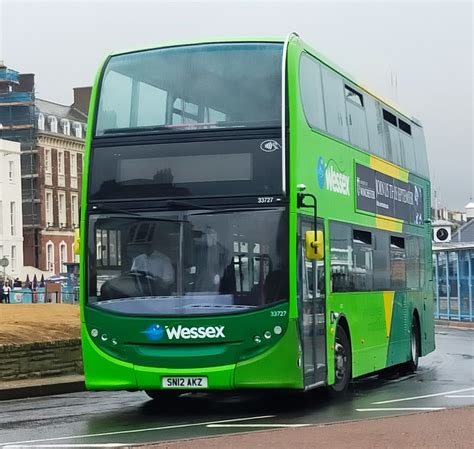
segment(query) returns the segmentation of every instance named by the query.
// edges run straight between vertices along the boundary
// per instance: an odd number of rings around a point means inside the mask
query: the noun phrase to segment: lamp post
[[[6,274],[6,268],[9,264],[9,262],[8,258],[4,256],[1,260],[0,258],[0,266],[4,267],[3,268],[3,281],[5,284]]]

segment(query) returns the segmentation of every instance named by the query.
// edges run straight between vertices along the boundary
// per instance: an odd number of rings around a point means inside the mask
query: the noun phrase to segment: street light
[[[7,257],[5,256],[1,259],[0,260],[0,266],[4,267],[3,268],[3,280],[5,283],[6,275],[6,268],[9,264],[9,261]]]

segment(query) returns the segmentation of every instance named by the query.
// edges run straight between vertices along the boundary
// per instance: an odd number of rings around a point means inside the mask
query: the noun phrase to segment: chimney
[[[81,87],[73,88],[74,94],[74,104],[71,106],[87,116],[89,111],[89,106],[91,94],[92,87]]]
[[[14,86],[14,91],[21,92],[34,92],[35,79],[35,74],[20,74],[19,77],[19,85],[15,87]]]
[[[466,220],[469,221],[473,219],[474,219],[474,202],[472,201],[465,206],[466,214]]]

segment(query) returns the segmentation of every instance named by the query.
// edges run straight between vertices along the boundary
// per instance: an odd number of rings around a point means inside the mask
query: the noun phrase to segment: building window
[[[45,149],[45,162],[44,160],[45,172],[47,173],[51,173],[51,150],[49,149]]]
[[[71,197],[71,218],[72,226],[75,227],[77,226],[79,222],[78,205],[78,197],[76,194],[72,194]]]
[[[70,134],[70,124],[69,120],[65,119],[62,119],[61,122],[62,133],[69,136]]]
[[[45,127],[45,118],[43,113],[39,113],[38,116],[38,121],[37,123],[38,129],[44,131]]]
[[[16,246],[12,246],[11,249],[11,269],[13,272],[16,271]]]
[[[12,182],[14,179],[14,161],[9,161],[9,170],[8,174],[9,180],[10,181]]]
[[[58,131],[58,122],[56,117],[54,116],[49,116],[48,118],[49,126],[49,130],[52,132],[57,133]]]
[[[59,223],[59,227],[66,227],[66,196],[64,192],[60,192],[59,194],[58,192],[58,207]]]
[[[70,163],[71,177],[77,177],[77,155],[74,153],[70,153]]]
[[[45,198],[46,218],[46,226],[49,227],[53,225],[53,209],[52,192],[50,191],[45,191]]]
[[[78,122],[74,122],[73,124],[74,134],[76,138],[82,138],[82,127],[80,123]]]
[[[10,202],[10,226],[11,236],[14,236],[16,233],[16,228],[15,206],[15,202]]]
[[[72,188],[77,188],[78,185],[77,180],[77,154],[72,152],[70,154],[70,183]]]
[[[58,174],[63,175],[64,175],[64,152],[62,151],[58,151]]]
[[[54,244],[50,241],[49,241],[46,246],[46,271],[49,271],[54,272]]]
[[[67,269],[65,265],[64,265],[67,261],[67,248],[66,243],[62,242],[61,241],[60,248],[60,271],[64,273],[65,271],[66,273]]]

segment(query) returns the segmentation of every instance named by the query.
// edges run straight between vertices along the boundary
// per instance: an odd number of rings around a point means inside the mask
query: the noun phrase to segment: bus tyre
[[[145,390],[145,392],[151,399],[156,400],[160,402],[169,402],[174,400],[178,398],[181,393],[182,392],[163,390]]]
[[[420,352],[420,334],[418,322],[417,317],[413,316],[411,329],[410,346],[410,360],[403,364],[402,371],[405,373],[410,373],[415,372],[418,367],[419,356]]]
[[[352,361],[351,350],[348,338],[344,329],[339,325],[336,330],[336,334],[334,350],[334,360],[335,382],[332,386],[331,384],[329,391],[331,395],[336,397],[346,395],[352,375]]]

